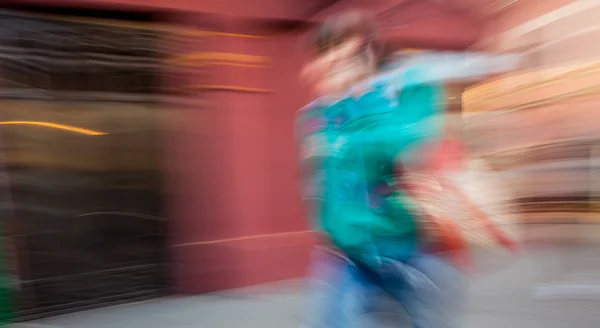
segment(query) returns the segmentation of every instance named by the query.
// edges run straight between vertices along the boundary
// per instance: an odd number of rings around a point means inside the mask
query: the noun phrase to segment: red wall
[[[293,127],[296,110],[308,101],[308,94],[297,78],[303,59],[301,33],[287,32],[241,19],[212,18],[208,26],[199,25],[202,19],[196,14],[180,15],[170,18],[190,27],[216,30],[230,34],[206,37],[182,50],[182,54],[209,52],[267,57],[268,61],[262,68],[235,60],[231,65],[212,65],[199,70],[186,70],[185,85],[217,85],[231,88],[198,91],[189,96],[193,105],[177,109],[168,134],[172,220],[172,244],[176,290],[183,293],[198,293],[302,276],[308,263],[308,256],[312,243],[312,233],[308,232],[299,196],[296,148]],[[258,35],[264,38],[246,38],[245,35]]]

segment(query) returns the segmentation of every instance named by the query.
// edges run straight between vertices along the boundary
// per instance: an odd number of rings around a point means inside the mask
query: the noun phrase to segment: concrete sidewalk
[[[470,289],[470,297],[465,328],[600,328],[600,265],[596,255],[600,249],[598,246],[578,246],[566,249],[548,248],[531,250],[523,257],[506,265],[499,263],[494,267],[503,269],[479,277],[473,277]],[[272,328],[297,327],[303,303],[303,281],[291,281],[214,294],[190,297],[171,297],[139,303],[94,310],[39,320],[32,322],[15,324],[14,328],[160,328],[166,327],[173,328]],[[394,308],[388,308],[381,315],[384,326],[398,326]],[[543,285],[554,286],[540,290],[535,288]],[[581,286],[597,288],[590,292]]]

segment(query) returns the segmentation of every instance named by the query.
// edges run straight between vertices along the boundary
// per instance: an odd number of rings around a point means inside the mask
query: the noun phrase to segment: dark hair
[[[363,11],[353,10],[334,15],[328,18],[317,30],[312,41],[312,45],[318,54],[322,54],[339,45],[350,38],[359,37],[363,39],[364,43],[361,49],[365,52],[370,49],[375,56],[378,66],[382,65],[384,60],[388,54],[384,45],[377,38],[377,27],[375,21],[368,13]]]

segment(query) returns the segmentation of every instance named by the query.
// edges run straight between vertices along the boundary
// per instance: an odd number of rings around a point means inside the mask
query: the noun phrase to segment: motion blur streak
[[[525,250],[520,258],[475,251],[478,271],[471,276],[464,328],[600,328],[600,24],[600,0],[5,0],[0,2],[0,327],[9,320],[18,321],[14,327],[98,328],[295,327],[305,298],[306,275],[313,257],[343,257],[330,249],[314,251],[322,236],[311,228],[310,204],[302,204],[297,129],[298,110],[315,99],[311,89],[317,84],[300,78],[314,54],[308,45],[316,26],[333,15],[353,8],[372,11],[380,28],[378,36],[387,70],[421,64],[432,69],[426,78],[444,86],[441,102],[449,123],[448,135],[460,141],[467,158],[482,159],[507,183]],[[401,327],[406,317],[402,310],[377,295],[372,306],[363,308],[375,322],[367,327]],[[283,280],[294,281],[245,289],[253,286]]]
[[[0,125],[28,125],[39,126],[57,129],[90,136],[96,136],[105,135],[109,133],[97,131],[60,124],[46,122],[26,121],[5,121],[0,123]]]

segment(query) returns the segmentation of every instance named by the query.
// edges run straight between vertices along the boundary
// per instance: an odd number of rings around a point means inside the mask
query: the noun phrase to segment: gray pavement
[[[517,260],[503,260],[499,257],[487,256],[489,273],[471,277],[470,295],[465,328],[600,328],[600,261],[597,256],[600,246],[583,245],[543,247],[532,248]],[[171,297],[138,303],[88,311],[23,323],[15,324],[13,328],[117,328],[156,328],[160,327],[183,328],[250,328],[254,327],[271,328],[297,327],[303,302],[303,281],[299,280],[193,297]],[[381,315],[383,326],[389,326],[397,312],[390,306]]]

